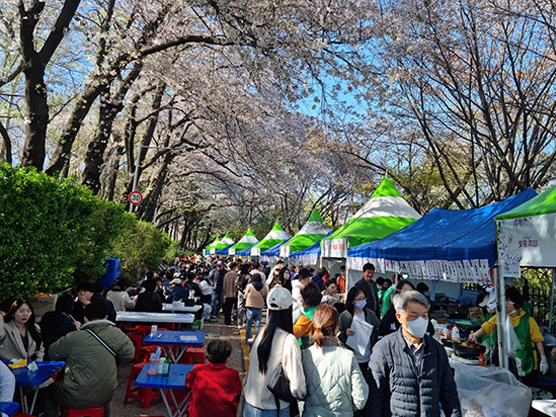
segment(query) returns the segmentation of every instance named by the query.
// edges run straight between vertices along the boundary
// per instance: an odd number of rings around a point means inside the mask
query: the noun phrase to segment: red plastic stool
[[[145,364],[146,363],[139,363],[132,366],[131,370],[128,384],[126,392],[124,399],[123,404],[126,405],[129,399],[133,399],[138,400],[142,402],[142,408],[149,408],[151,404],[151,401],[157,398],[160,398],[160,393],[157,389],[154,393],[152,388],[142,388],[133,386],[134,381],[140,373]]]
[[[62,417],[104,417],[104,407],[100,407],[85,409],[72,409],[61,407],[62,413]]]
[[[144,358],[145,356],[150,357],[151,352],[152,353],[155,353],[158,347],[159,346],[153,345],[143,345],[139,350],[140,354],[140,358]]]
[[[195,347],[187,346],[184,354],[182,360],[184,364],[205,364],[205,349],[200,347]]]
[[[135,349],[135,353],[134,362],[140,362],[144,356],[145,355],[141,356],[141,354],[140,350],[142,346],[142,336],[139,334],[128,333],[130,334],[126,334],[133,344]]]

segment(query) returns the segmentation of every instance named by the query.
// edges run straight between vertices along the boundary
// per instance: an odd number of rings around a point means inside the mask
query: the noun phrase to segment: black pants
[[[369,381],[369,362],[362,362],[364,363],[359,363],[359,366],[364,378],[368,385]],[[354,413],[354,417],[363,417],[367,415],[367,409],[368,399],[365,405],[365,407],[361,410],[357,411]]]
[[[223,307],[225,323],[226,325],[232,324],[231,321],[232,312],[234,305],[236,305],[237,301],[237,297],[227,297],[225,300],[224,306]]]

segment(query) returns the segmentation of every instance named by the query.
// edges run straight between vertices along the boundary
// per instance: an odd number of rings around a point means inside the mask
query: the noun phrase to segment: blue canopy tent
[[[223,248],[220,249],[215,251],[214,254],[219,255],[227,255],[229,254],[229,250],[233,245],[234,247],[235,243],[233,243]]]
[[[455,282],[480,282],[488,278],[488,270],[496,263],[496,234],[494,217],[508,211],[532,198],[537,194],[533,189],[529,188],[514,196],[478,209],[460,210],[433,209],[430,213],[403,229],[385,238],[348,249],[348,268],[360,270],[366,262],[374,262],[377,272],[390,271],[408,273],[410,277],[421,279],[438,279]]]

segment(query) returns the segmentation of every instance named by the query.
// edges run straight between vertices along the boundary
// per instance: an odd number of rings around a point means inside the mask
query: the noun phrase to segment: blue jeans
[[[258,308],[246,307],[246,340],[251,339],[251,331],[253,319],[255,322],[255,334],[259,332],[260,325],[262,318],[262,309]]]
[[[277,409],[271,410],[264,410],[256,408],[245,402],[244,407],[243,413],[243,417],[277,417]],[[279,417],[290,417],[289,407],[280,409]]]

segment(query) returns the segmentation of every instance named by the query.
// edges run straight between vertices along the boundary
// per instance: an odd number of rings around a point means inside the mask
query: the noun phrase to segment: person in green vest
[[[386,313],[390,308],[392,304],[392,294],[393,294],[395,290],[395,286],[393,285],[391,280],[387,278],[387,279],[384,280],[383,289],[382,303],[381,308],[381,317],[384,317]]]
[[[317,306],[320,304],[322,297],[321,290],[315,283],[311,281],[301,290],[302,301],[302,305],[304,309],[304,313],[293,326],[293,334],[298,339],[301,349],[305,349],[313,345],[314,342],[312,338],[313,328],[313,316]]]
[[[538,371],[544,374],[548,371],[549,367],[542,342],[544,339],[534,318],[532,317],[522,309],[524,299],[520,292],[514,287],[509,287],[506,292],[506,313],[509,315],[517,337],[521,345],[521,349],[515,351],[518,373],[526,385],[535,385],[537,382]],[[470,340],[476,341],[482,336],[496,333],[497,316],[495,315],[490,320],[483,324],[479,330],[475,333],[470,335]],[[537,365],[537,351],[541,358],[539,367]]]

